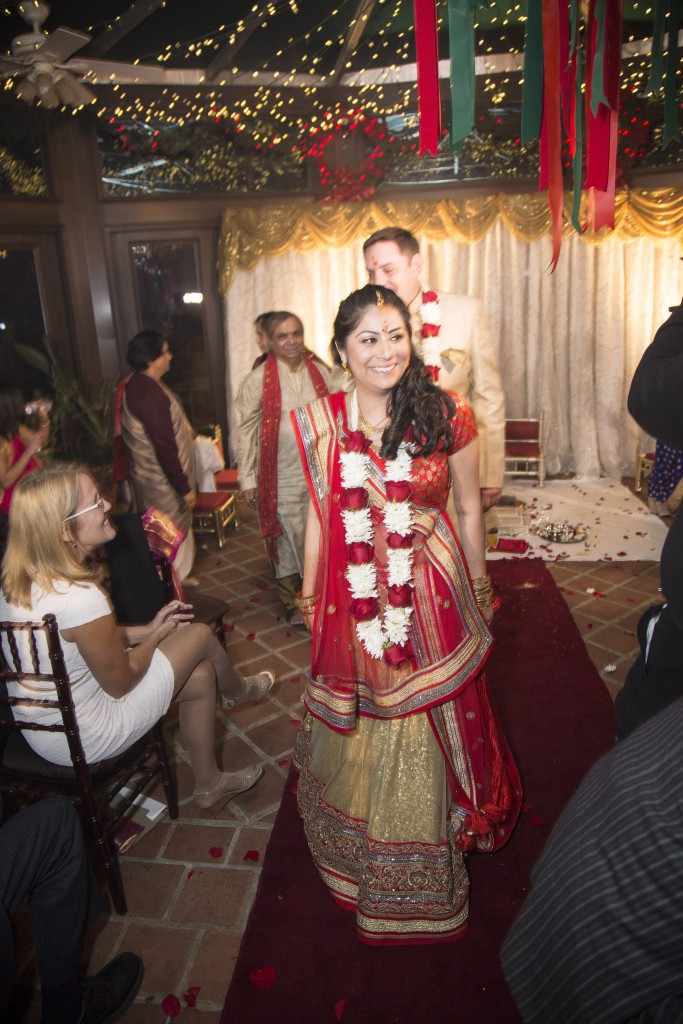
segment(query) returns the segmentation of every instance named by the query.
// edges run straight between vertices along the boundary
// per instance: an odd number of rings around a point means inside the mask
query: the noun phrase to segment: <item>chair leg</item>
[[[542,487],[544,486],[544,481],[546,477],[546,462],[545,457],[542,453],[539,457],[539,486]]]
[[[178,816],[178,804],[176,783],[171,773],[166,753],[166,748],[161,720],[152,729],[156,747],[156,752],[162,784],[167,803],[169,817],[174,821]]]
[[[642,489],[642,459],[639,455],[636,462],[635,485],[635,492],[640,493]]]
[[[124,916],[127,912],[127,903],[117,852],[112,840],[107,834],[99,818],[90,818],[86,823],[94,841],[96,854],[104,870],[107,885],[111,895],[115,910],[119,914]]]

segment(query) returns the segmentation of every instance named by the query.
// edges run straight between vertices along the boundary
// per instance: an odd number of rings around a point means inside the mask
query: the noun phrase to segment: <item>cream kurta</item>
[[[480,487],[501,488],[503,483],[504,465],[505,398],[487,317],[480,300],[474,297],[437,292],[442,321],[440,333],[442,367],[438,381],[439,387],[460,393],[472,406],[479,436],[480,456]],[[423,286],[409,307],[413,339],[417,350],[421,354],[421,328],[420,309],[423,291],[429,290],[427,286]]]
[[[281,394],[281,413],[278,442],[277,512],[282,534],[277,540],[279,561],[275,566],[276,578],[297,574],[303,575],[304,539],[308,500],[308,491],[289,414],[291,410],[315,401],[317,394],[304,360],[295,371],[291,371],[285,362],[279,359],[277,363]],[[260,432],[264,367],[263,363],[248,374],[241,386],[235,403],[240,418],[236,433],[236,454],[239,470],[239,483],[242,491],[257,487]],[[331,371],[317,360],[315,365],[328,385]]]

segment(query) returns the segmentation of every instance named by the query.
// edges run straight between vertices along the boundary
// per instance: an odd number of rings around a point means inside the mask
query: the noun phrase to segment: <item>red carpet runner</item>
[[[323,1024],[340,1020],[345,1024],[453,1024],[474,1021],[514,1024],[520,1019],[506,988],[498,961],[498,951],[528,887],[529,873],[557,817],[592,762],[612,745],[613,717],[611,700],[589,657],[561,594],[541,561],[495,562],[489,567],[503,604],[495,623],[496,644],[487,667],[492,698],[521,771],[525,790],[525,809],[508,845],[495,855],[471,855],[469,862],[472,884],[469,933],[456,943],[402,947],[370,948],[357,941],[353,915],[335,906],[311,861],[297,813],[290,776],[266,854],[262,875],[220,1024]],[[258,989],[249,981],[249,973],[265,968],[276,971],[272,988]]]

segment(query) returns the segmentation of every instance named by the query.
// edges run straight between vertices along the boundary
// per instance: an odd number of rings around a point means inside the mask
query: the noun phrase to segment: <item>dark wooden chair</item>
[[[170,772],[166,746],[160,721],[135,745],[115,758],[88,765],[83,749],[55,617],[47,614],[41,622],[0,622],[0,790],[13,808],[51,796],[63,796],[76,806],[93,843],[96,857],[104,869],[107,884],[117,913],[126,914],[127,905],[114,839],[133,803],[155,778],[160,777],[171,819],[178,818],[177,788]],[[56,765],[42,758],[29,745],[22,734],[29,731],[57,732],[66,735],[72,766]],[[61,721],[52,725],[15,720],[10,709],[15,706],[58,709]],[[20,698],[9,696],[7,682],[47,683],[54,688],[54,697]]]
[[[543,413],[537,419],[507,419],[505,426],[505,446],[504,469],[505,475],[537,478],[542,488],[546,476],[545,457],[543,443]]]

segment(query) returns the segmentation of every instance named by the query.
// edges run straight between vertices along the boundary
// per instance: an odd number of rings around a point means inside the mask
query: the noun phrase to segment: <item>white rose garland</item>
[[[369,507],[363,509],[343,509],[342,514],[347,545],[360,542],[373,544],[373,562],[360,564],[348,563],[345,575],[352,598],[356,600],[378,599],[377,568],[374,559],[374,531]],[[378,660],[382,658],[386,649],[394,645],[401,647],[407,644],[413,607],[387,604],[382,620],[377,614],[372,619],[355,623],[357,636],[369,655]],[[371,456],[360,452],[341,452],[339,457],[341,479],[344,489],[361,488],[366,490],[371,468]],[[412,570],[413,554],[412,548],[387,548],[388,586],[413,586]],[[387,532],[406,537],[412,534],[413,517],[410,498],[403,501],[387,501],[383,511],[384,524]],[[412,470],[412,457],[406,443],[402,441],[395,459],[386,461],[386,481],[410,483]],[[350,428],[356,432],[358,421],[358,407],[357,394],[354,390],[351,401]]]

